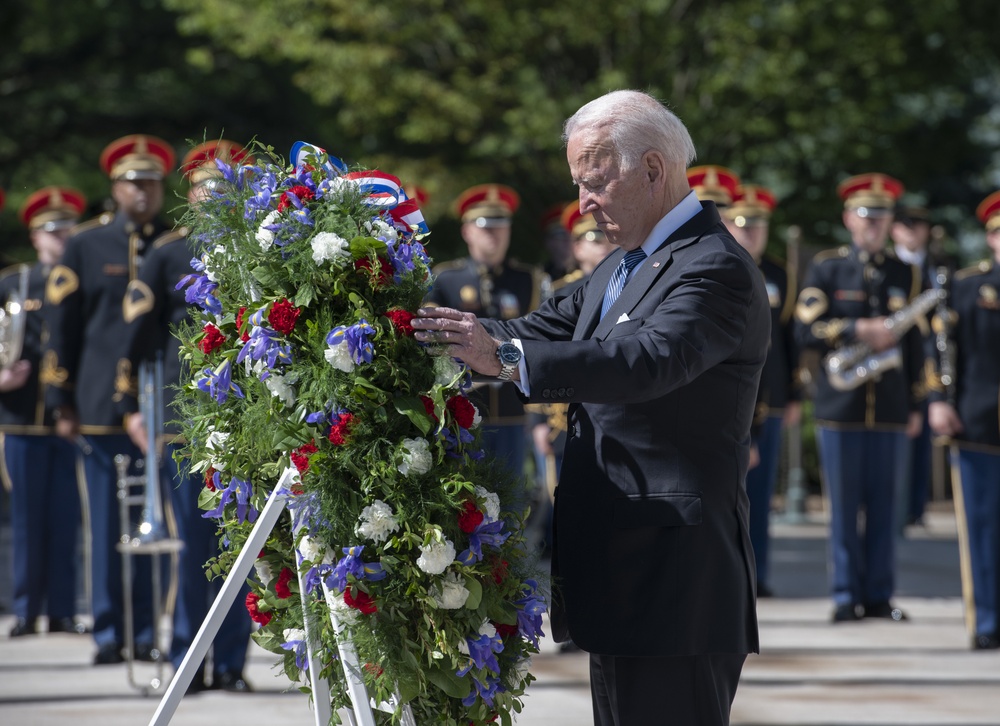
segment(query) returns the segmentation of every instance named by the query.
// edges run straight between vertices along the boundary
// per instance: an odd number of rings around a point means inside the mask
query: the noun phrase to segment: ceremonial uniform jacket
[[[955,387],[952,395],[942,387],[939,375],[932,377],[929,397],[931,401],[953,400],[965,431],[957,436],[957,446],[1000,454],[1000,268],[992,261],[986,260],[973,267],[956,273],[952,286],[949,305],[953,313],[949,337],[955,348]],[[932,343],[931,348],[936,354],[938,372],[940,368],[940,354]],[[939,316],[935,321],[935,329],[942,323]]]
[[[46,290],[46,306],[51,312],[49,350],[51,385],[47,390],[48,403],[54,408],[66,405],[76,409],[82,434],[124,434],[120,404],[133,382],[131,367],[127,357],[127,327],[123,313],[123,302],[129,282],[137,278],[142,261],[154,239],[166,230],[158,220],[139,228],[125,216],[107,214],[84,225],[68,242],[61,264],[54,267],[49,277]]]
[[[172,406],[176,393],[175,387],[181,381],[182,365],[179,355],[181,341],[172,333],[175,328],[190,319],[190,309],[183,289],[176,289],[178,282],[192,272],[191,263],[195,250],[186,236],[186,227],[167,233],[156,240],[144,261],[138,278],[129,283],[123,305],[124,318],[127,325],[127,356],[133,373],[137,375],[143,364],[154,365],[158,359],[162,361],[163,370],[160,419],[168,433],[178,434],[177,413]],[[135,390],[131,390],[121,398],[122,414],[134,413],[140,409]]]
[[[603,319],[600,314],[605,290],[624,252],[617,249],[596,268],[588,285],[571,295],[547,300],[538,311],[512,321],[482,321],[491,335],[522,341],[530,402],[569,402],[569,434],[555,500],[554,525],[552,628],[557,641],[569,637],[587,652],[630,657],[746,653],[759,648],[754,597],[755,571],[748,529],[748,502],[744,486],[749,457],[749,432],[770,333],[764,282],[752,259],[728,234],[713,203],[702,201],[702,210],[676,230],[639,266]]]
[[[539,268],[509,260],[493,268],[477,263],[469,257],[437,265],[433,270],[435,278],[433,286],[427,298],[428,303],[474,313],[478,316],[504,320],[516,318],[534,310],[549,293],[549,279]],[[481,410],[484,426],[522,424],[525,420],[524,407],[511,383],[500,384],[494,382],[478,386],[471,396]]]
[[[763,369],[758,397],[757,414],[758,423],[768,416],[780,415],[788,402],[798,400],[799,396],[795,380],[798,358],[794,330],[795,284],[794,273],[790,275],[784,266],[766,257],[761,260],[759,267],[764,277],[771,319],[771,340],[767,358]]]
[[[20,297],[23,306],[24,326],[20,359],[31,363],[31,372],[24,386],[15,390],[0,393],[0,432],[27,435],[48,435],[53,433],[51,410],[45,406],[45,383],[40,380],[40,372],[44,367],[42,361],[42,350],[48,335],[47,327],[42,308],[46,282],[51,267],[37,263],[32,266],[25,264],[15,265],[0,272],[0,305],[5,305],[13,297]]]
[[[811,262],[796,310],[796,337],[801,346],[816,349],[823,355],[855,341],[855,327],[857,319],[891,315],[904,307],[921,291],[922,283],[919,270],[898,260],[891,251],[869,255],[852,245],[821,252]],[[915,325],[901,338],[902,366],[886,371],[878,382],[870,380],[851,390],[839,391],[831,387],[825,367],[821,365],[818,375],[815,405],[816,419],[830,428],[903,430],[910,412],[919,410],[925,389],[923,374],[924,354],[918,329]]]

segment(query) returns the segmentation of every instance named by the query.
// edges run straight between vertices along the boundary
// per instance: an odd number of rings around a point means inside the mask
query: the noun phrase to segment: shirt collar
[[[677,204],[657,223],[641,246],[647,257],[651,256],[663,243],[671,235],[691,219],[701,212],[702,206],[693,190]]]

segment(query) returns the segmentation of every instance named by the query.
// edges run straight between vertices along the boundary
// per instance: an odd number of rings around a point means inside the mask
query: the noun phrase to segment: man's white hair
[[[668,163],[681,164],[685,169],[696,158],[696,152],[689,133],[680,119],[655,98],[644,92],[629,90],[612,91],[586,104],[565,122],[563,136],[565,144],[574,133],[590,129],[601,130],[607,133],[621,170],[629,171],[637,167],[646,152],[654,150],[663,154]]]

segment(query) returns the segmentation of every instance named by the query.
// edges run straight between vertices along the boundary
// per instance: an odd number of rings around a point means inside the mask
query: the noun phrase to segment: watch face
[[[521,353],[515,344],[505,343],[499,346],[498,355],[501,363],[508,365],[515,365],[521,360]]]

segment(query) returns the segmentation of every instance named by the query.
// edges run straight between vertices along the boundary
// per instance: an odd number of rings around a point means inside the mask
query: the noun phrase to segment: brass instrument
[[[20,282],[18,291],[14,291],[0,310],[0,369],[7,369],[20,360],[22,351],[25,332],[26,314],[25,303],[28,296],[28,277],[30,270],[29,265],[22,265],[20,272]]]
[[[159,477],[160,459],[159,446],[162,427],[162,395],[163,387],[162,360],[157,360],[155,365],[141,364],[139,374],[139,404],[146,431],[147,449],[143,465],[144,475],[129,475],[130,457],[120,454],[114,458],[117,472],[121,535],[117,548],[123,557],[122,567],[126,661],[129,684],[147,694],[164,684],[163,671],[166,649],[158,646],[163,597],[161,591],[162,582],[160,556],[166,554],[174,555],[183,548],[184,543],[170,535],[165,521]],[[138,685],[132,675],[135,656],[132,567],[131,558],[136,555],[149,555],[152,561],[153,619],[154,645],[153,658],[156,662],[156,674],[147,687]],[[130,507],[142,504],[141,521],[135,529],[131,529]]]
[[[881,352],[874,352],[869,344],[862,342],[857,342],[842,347],[828,354],[823,361],[831,386],[838,391],[852,390],[869,380],[878,381],[885,372],[902,366],[902,352],[898,345]],[[946,294],[942,289],[931,289],[922,293],[908,305],[885,319],[885,327],[894,332],[897,340],[916,323],[919,318],[931,310]]]

